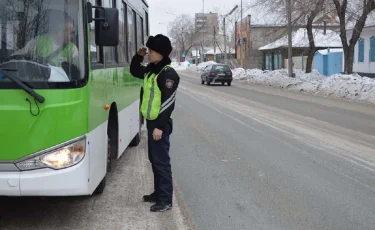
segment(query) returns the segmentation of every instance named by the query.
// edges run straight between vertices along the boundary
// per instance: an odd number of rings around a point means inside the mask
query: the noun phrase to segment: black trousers
[[[155,141],[152,135],[155,128],[155,122],[147,120],[148,138],[148,156],[151,163],[154,176],[154,190],[157,196],[159,201],[165,202],[172,203],[173,189],[172,176],[170,158],[169,152],[170,146],[170,142],[169,138],[173,130],[173,122],[171,118],[163,131],[162,137],[159,141]]]

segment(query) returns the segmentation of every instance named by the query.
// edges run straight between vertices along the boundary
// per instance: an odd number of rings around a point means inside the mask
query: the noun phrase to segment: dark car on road
[[[202,72],[201,78],[201,82],[203,85],[206,81],[207,85],[209,85],[212,83],[221,83],[223,86],[226,82],[228,86],[230,86],[233,79],[232,74],[232,72],[229,66],[225,64],[214,64],[212,65],[206,66],[204,70]]]

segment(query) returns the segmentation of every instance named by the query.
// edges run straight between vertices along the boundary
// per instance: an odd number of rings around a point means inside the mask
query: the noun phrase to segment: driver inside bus
[[[18,56],[31,57],[31,59],[42,63],[45,61],[51,65],[61,67],[64,62],[69,63],[69,66],[73,64],[78,68],[79,66],[78,49],[74,43],[72,42],[75,34],[74,25],[70,19],[65,17],[65,20],[54,20],[54,24],[50,26],[48,33],[38,36],[30,41],[21,49],[13,53],[12,56]]]

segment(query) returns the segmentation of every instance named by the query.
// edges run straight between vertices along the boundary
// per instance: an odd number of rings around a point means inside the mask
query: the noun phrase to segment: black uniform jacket
[[[144,79],[146,73],[152,73],[159,74],[157,81],[158,86],[161,91],[161,102],[162,106],[161,108],[161,112],[155,121],[156,123],[155,127],[161,130],[167,125],[173,110],[175,106],[175,98],[180,79],[176,71],[172,68],[168,67],[164,68],[165,66],[170,64],[171,62],[170,58],[165,58],[160,62],[156,64],[151,63],[144,67],[142,64],[144,57],[137,54],[132,58],[130,67],[130,71],[133,76],[142,79]]]

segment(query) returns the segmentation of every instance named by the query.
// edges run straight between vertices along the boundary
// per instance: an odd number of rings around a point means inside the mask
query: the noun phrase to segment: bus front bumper
[[[0,163],[0,196],[68,196],[89,195],[89,157],[87,156],[82,159],[82,161],[76,165],[69,168],[58,170],[49,169],[49,168],[27,171],[18,171],[14,170],[14,164],[10,163]]]

